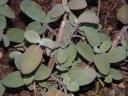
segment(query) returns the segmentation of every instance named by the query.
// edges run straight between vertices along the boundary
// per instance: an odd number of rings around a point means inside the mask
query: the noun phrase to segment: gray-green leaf
[[[48,12],[48,16],[51,18],[55,18],[59,17],[64,14],[65,10],[64,10],[62,5],[61,4],[57,4]]]
[[[7,0],[0,0],[0,5],[3,5],[7,3],[9,1]],[[0,94],[0,96],[1,96],[1,95]]]
[[[113,68],[110,69],[110,74],[111,74],[113,79],[116,80],[121,80],[123,77],[122,73],[118,70]]]
[[[0,83],[0,96],[4,96],[5,91],[5,87]]]
[[[22,43],[24,40],[24,32],[20,29],[16,28],[12,28],[8,30],[7,33],[7,37],[8,37],[10,41],[18,43]]]
[[[68,73],[71,79],[71,81],[78,83],[80,86],[86,85],[91,83],[91,81],[92,83],[95,78],[96,78],[97,74],[98,73],[94,72],[96,71],[90,68],[86,68],[84,69],[78,69],[70,70]]]
[[[9,7],[6,3],[5,5],[0,6],[0,14],[5,16],[9,18],[13,18],[11,19],[15,18],[15,14],[14,13]]]
[[[38,43],[40,41],[40,37],[38,33],[32,30],[29,30],[25,32],[24,35],[25,39],[31,43]]]
[[[10,41],[8,37],[5,35],[3,37],[3,42],[5,47],[8,47],[10,45]]]
[[[26,29],[27,30],[32,30],[38,33],[39,34],[43,34],[46,30],[47,29],[38,22],[34,22],[36,21],[29,23],[29,24]]]
[[[110,65],[107,59],[106,54],[102,53],[103,54],[98,54],[94,56],[94,60],[95,64],[101,74],[102,73],[103,75],[107,75],[109,73],[110,69]]]
[[[112,46],[112,42],[109,40],[104,42],[103,42],[100,46],[99,50],[103,52],[104,52],[108,51],[111,47]]]
[[[81,29],[79,30],[83,31],[90,45],[93,47],[97,46],[101,44],[101,42],[99,34],[96,29],[95,29],[91,27],[84,26],[79,28]]]
[[[75,92],[79,90],[79,84],[75,82],[70,82],[70,84],[69,82],[67,86],[66,84],[67,89],[70,91]]]
[[[23,55],[22,56],[20,65],[21,69],[21,72],[24,74],[28,74],[34,71],[39,65],[42,59],[42,54],[43,56],[42,52],[43,54],[42,48],[41,50],[40,46],[32,45],[28,48],[27,49]]]
[[[79,42],[76,46],[76,48],[79,54],[85,58],[87,60],[91,62],[93,61],[93,58],[94,54],[92,49],[87,43],[83,42]]]
[[[3,84],[7,87],[11,88],[15,88],[20,87],[24,85],[24,83],[22,79],[21,74],[19,71],[14,71],[16,72],[13,72],[9,74],[3,78]]]
[[[1,30],[5,29],[6,25],[6,18],[4,16],[0,15],[0,30]]]
[[[87,10],[81,14],[78,18],[78,22],[81,23],[91,23],[98,24],[99,23],[99,19],[97,15],[96,17],[96,14],[93,12],[89,10]]]
[[[56,45],[55,41],[52,40],[47,38],[42,38],[39,42],[40,45],[46,47],[51,48],[49,49],[53,49],[57,46]]]
[[[40,67],[39,67],[34,75],[34,80],[42,80],[46,79],[50,76],[51,72],[51,71],[48,67],[43,64],[41,64]]]
[[[120,46],[115,48],[114,49],[109,52],[108,51],[107,57],[108,55],[108,59],[110,63],[116,63],[121,61],[125,59],[127,54],[125,48]]]
[[[40,5],[39,5],[33,1],[29,0],[23,0],[20,5],[21,10],[27,15],[34,20],[36,20],[38,22],[43,22],[45,20],[46,16],[46,15],[42,9]]]

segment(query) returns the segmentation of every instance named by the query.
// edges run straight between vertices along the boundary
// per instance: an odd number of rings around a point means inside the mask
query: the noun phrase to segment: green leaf
[[[60,4],[55,4],[57,5],[53,5],[55,6],[49,11],[47,15],[51,18],[55,18],[59,17],[65,13],[65,10],[64,10],[62,5]]]
[[[117,14],[117,19],[119,20],[124,24],[128,24],[128,4],[123,5],[120,9],[119,7]]]
[[[13,51],[9,53],[9,57],[12,59],[13,59],[18,56],[22,54],[21,52],[17,51]]]
[[[21,67],[21,72],[24,74],[28,74],[34,71],[39,65],[42,59],[42,54],[43,56],[42,52],[43,54],[42,48],[41,50],[40,46],[32,45],[28,48],[27,49],[23,55],[21,61],[20,65]]]
[[[110,65],[107,59],[106,54],[102,53],[103,54],[98,54],[94,56],[94,60],[95,64],[101,74],[102,73],[103,75],[107,75],[109,73],[110,69]]]
[[[67,89],[70,91],[75,92],[79,90],[79,84],[75,82],[70,82],[70,84],[69,82],[67,86],[66,84]]]
[[[24,85],[24,83],[22,79],[21,74],[19,71],[14,71],[16,72],[13,72],[9,74],[3,78],[3,84],[7,87],[11,88],[15,88],[20,87]]]
[[[71,81],[71,80],[70,76],[66,73],[64,73],[60,76],[62,76],[64,85],[68,85]]]
[[[5,35],[3,37],[3,42],[5,47],[8,47],[10,44],[9,38]]]
[[[60,48],[57,52],[56,57],[59,63],[61,64],[66,62],[68,58],[68,52],[67,54],[66,49],[64,49]]]
[[[3,36],[3,32],[0,32],[0,42],[2,40],[4,35]]]
[[[71,81],[78,83],[80,86],[86,85],[91,83],[92,82],[93,82],[97,75],[95,71],[96,70],[94,70],[90,68],[86,68],[84,69],[78,69],[70,70],[68,73],[71,79]]]
[[[94,54],[92,49],[87,43],[83,42],[79,42],[78,44],[77,42],[76,48],[79,54],[82,56],[87,60],[91,62],[93,61],[93,58]]]
[[[27,30],[29,31],[25,31],[24,35],[25,39],[31,43],[38,43],[40,41],[40,37],[38,33],[32,30]]]
[[[28,85],[32,83],[34,79],[33,75],[29,74],[31,75],[25,75],[23,76],[23,80],[26,86],[27,85]]]
[[[55,41],[52,40],[47,38],[42,38],[39,42],[40,45],[46,47],[51,48],[49,49],[53,49],[57,46],[56,45]]]
[[[14,60],[15,65],[18,70],[20,70],[20,66],[21,60],[23,54],[20,54],[16,56]]]
[[[8,37],[10,41],[18,43],[22,43],[24,40],[24,32],[20,29],[16,28],[12,28],[8,30],[7,33],[7,37]]]
[[[28,0],[23,0],[20,5],[21,10],[28,16],[34,20],[38,22],[43,22],[45,20],[46,16],[46,15],[42,9],[41,6],[40,6],[36,3],[34,1]]]
[[[87,3],[86,0],[70,0],[69,3],[69,7],[73,10],[83,9],[83,8],[87,7]]]
[[[40,81],[38,82],[39,86],[41,86],[42,88],[46,88],[47,84],[48,83],[44,81]]]
[[[68,63],[73,62],[76,57],[77,51],[75,47],[75,44],[71,43],[65,50],[68,52],[66,52],[68,55],[68,59],[66,63]]]
[[[99,33],[99,36],[100,40],[102,43],[107,41],[111,41],[109,37],[107,36],[109,35],[107,35],[102,32],[103,33]]]
[[[125,59],[127,54],[125,49],[122,47],[121,46],[114,48],[114,49],[109,52],[108,51],[107,57],[108,55],[108,59],[110,63],[116,63],[121,61]]]
[[[99,34],[96,29],[95,29],[91,27],[84,26],[79,28],[81,29],[79,30],[83,31],[90,45],[93,47],[97,46],[101,44],[101,42]]]
[[[4,16],[0,15],[0,30],[1,30],[5,29],[6,25],[6,18]]]
[[[96,14],[93,12],[89,10],[87,10],[81,14],[78,18],[78,22],[81,23],[91,23],[98,24],[99,23],[99,19],[97,15],[96,17]]]
[[[5,91],[5,87],[0,83],[0,96],[4,96]]]
[[[62,0],[62,5],[64,9],[66,12],[70,12],[70,10],[68,4],[68,0]]]
[[[41,64],[40,67],[39,67],[34,75],[34,80],[39,80],[37,81],[47,79],[50,75],[51,74],[51,70],[46,66],[43,64]]]
[[[112,42],[109,40],[110,41],[106,41],[101,44],[99,50],[103,52],[104,52],[108,51],[111,47],[112,46]]]
[[[15,14],[14,13],[9,7],[7,4],[3,4],[5,5],[0,6],[0,14],[9,18],[13,18],[11,19],[15,18]]]
[[[116,80],[121,80],[123,77],[122,73],[120,71],[113,68],[110,69],[110,74],[111,74],[113,79]]]
[[[0,5],[3,5],[7,3],[9,1],[7,0],[0,0]],[[0,94],[0,96],[1,96],[1,95]]]
[[[104,81],[107,83],[112,83],[112,75],[108,74],[110,75],[106,76]]]
[[[69,20],[72,25],[74,25],[76,22],[77,18],[71,11],[69,15]]]
[[[36,21],[29,23],[29,24],[26,29],[28,32],[28,30],[32,30],[38,33],[39,34],[43,34],[46,30],[47,29],[38,22],[34,22]]]

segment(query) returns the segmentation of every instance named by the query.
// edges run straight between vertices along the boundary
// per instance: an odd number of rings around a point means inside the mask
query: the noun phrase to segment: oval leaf
[[[54,49],[56,47],[56,43],[52,40],[50,39],[44,38],[40,40],[39,43],[41,46],[47,47],[51,49]]]
[[[5,47],[8,47],[10,44],[9,38],[5,35],[3,37],[3,42]]]
[[[4,96],[5,91],[5,87],[0,83],[0,96]]]
[[[100,46],[99,50],[103,52],[104,52],[108,51],[111,47],[112,46],[112,42],[110,41],[106,41],[104,42],[100,45]]]
[[[113,68],[110,69],[110,74],[111,74],[113,79],[116,80],[121,80],[123,77],[122,73],[120,71]]]
[[[7,0],[0,0],[0,5],[3,5],[7,3],[9,1]],[[0,96],[1,96],[1,95],[0,94]]]
[[[112,83],[112,75],[108,74],[110,75],[106,76],[104,81],[107,83]]]
[[[70,84],[69,82],[67,86],[66,84],[68,90],[74,92],[78,91],[79,89],[79,84],[75,82],[70,82]]]
[[[15,18],[15,14],[14,13],[9,7],[6,3],[5,5],[1,6],[0,7],[0,14],[5,16],[9,18],[13,18],[11,19]]]
[[[48,12],[48,16],[51,18],[55,18],[59,17],[65,13],[65,10],[64,10],[62,5],[61,4],[57,4]]]
[[[1,30],[5,29],[6,25],[6,18],[4,16],[0,15],[0,30]]]
[[[98,24],[99,23],[99,19],[97,15],[96,17],[96,14],[94,12],[87,10],[81,14],[78,18],[78,22],[81,23],[91,23]]]
[[[38,22],[34,22],[36,21],[29,23],[29,24],[26,29],[28,32],[28,30],[32,30],[38,33],[39,34],[43,34],[46,30],[47,29]]]
[[[62,3],[63,7],[66,12],[70,12],[70,10],[68,4],[68,0],[62,0]]]
[[[33,75],[29,74],[31,75],[27,75],[23,76],[23,80],[26,86],[27,85],[28,85],[32,83],[34,79]]]
[[[90,82],[94,82],[93,81],[96,77],[97,75],[95,71],[96,70],[94,70],[90,68],[86,68],[84,69],[80,69],[70,70],[68,73],[71,79],[71,81],[78,83],[80,86],[86,85],[92,83]]]
[[[21,74],[19,71],[15,71],[17,72],[13,72],[9,74],[3,78],[3,84],[7,87],[11,88],[15,88],[20,87],[24,85],[24,83],[22,79]]]
[[[24,32],[20,29],[16,28],[12,28],[8,30],[7,33],[7,37],[8,37],[10,41],[18,43],[22,43],[24,39]]]
[[[87,3],[86,0],[70,0],[69,5],[69,7],[73,10],[83,9],[83,8],[87,7]]]
[[[20,5],[21,10],[27,15],[34,20],[36,20],[38,22],[43,22],[46,17],[46,15],[42,9],[41,6],[40,6],[36,3],[34,1],[28,0],[23,0]]]
[[[123,5],[122,7],[118,9],[117,16],[118,20],[119,20],[124,24],[128,24],[128,4]]]
[[[59,63],[61,64],[67,61],[68,57],[68,52],[67,54],[66,49],[59,49],[57,52],[56,57]]]
[[[87,60],[91,62],[93,61],[93,58],[94,54],[92,49],[88,44],[83,42],[79,42],[76,46],[76,48],[79,54],[85,58]]]
[[[39,65],[42,59],[42,52],[43,52],[41,48],[40,47],[35,45],[31,45],[25,52],[22,57],[20,65],[21,67],[21,72],[24,74],[28,74],[34,71]]]
[[[39,67],[34,75],[34,79],[37,80],[42,80],[46,79],[50,76],[51,72],[51,70],[43,64],[41,64],[40,67]]]
[[[81,29],[79,30],[83,31],[87,39],[87,40],[92,47],[93,47],[97,46],[101,44],[101,42],[99,34],[96,29],[91,27],[84,26],[79,28]]]
[[[25,39],[31,43],[38,43],[40,41],[40,37],[38,33],[32,30],[29,30],[25,32],[24,35]]]
[[[95,64],[101,74],[102,72],[103,75],[107,75],[109,73],[110,69],[110,63],[109,65],[108,61],[106,57],[106,54],[98,54],[94,56],[94,60]]]
[[[127,54],[125,49],[122,47],[120,46],[115,48],[106,55],[108,55],[108,59],[110,63],[116,63],[121,61],[125,59]]]

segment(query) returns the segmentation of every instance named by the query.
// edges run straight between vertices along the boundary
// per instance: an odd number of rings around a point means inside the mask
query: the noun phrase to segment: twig
[[[100,16],[100,12],[101,4],[101,0],[98,0],[98,7],[97,16],[99,17]]]
[[[61,91],[63,89],[65,94],[67,94],[67,90],[65,86],[62,81],[57,78],[53,75],[51,75],[52,79],[58,82],[62,87]]]
[[[54,57],[51,57],[49,60],[48,64],[48,68],[52,69],[50,70],[52,71],[54,67]]]
[[[61,23],[58,34],[57,33],[57,37],[56,42],[59,47],[61,42],[62,41],[64,29],[66,24],[67,18],[67,14],[65,14],[63,18],[63,21]]]
[[[57,46],[60,46],[63,36],[64,29],[66,24],[67,16],[67,14],[65,14],[63,18],[63,22],[62,20],[59,30],[59,31],[56,38],[57,38],[56,41]],[[48,63],[48,66],[51,70],[52,71],[54,67],[55,62],[54,64],[54,59],[55,58],[51,57]]]

